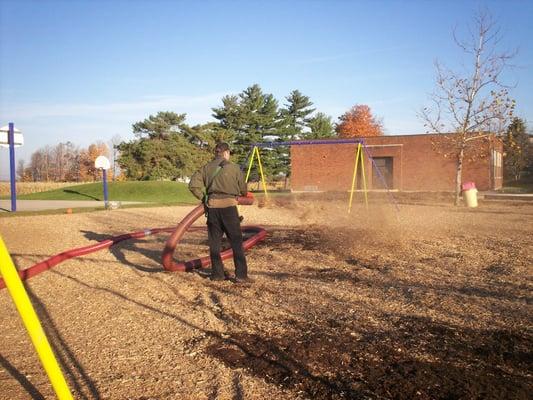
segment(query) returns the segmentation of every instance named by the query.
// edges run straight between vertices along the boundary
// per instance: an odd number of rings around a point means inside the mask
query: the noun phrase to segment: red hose
[[[173,271],[189,271],[195,268],[199,268],[210,264],[209,256],[177,264],[172,261],[172,255],[177,243],[184,234],[186,230],[197,230],[203,228],[190,227],[191,224],[203,214],[203,205],[197,207],[182,220],[177,227],[157,228],[144,230],[112,237],[92,245],[82,247],[65,251],[38,263],[26,269],[17,272],[22,280],[26,280],[57,265],[66,260],[95,252],[107,248],[124,240],[141,238],[147,236],[167,232],[174,232],[170,238],[174,238],[175,242],[173,247],[169,247],[170,239],[168,240],[163,253],[164,262],[169,259],[171,263],[170,268],[164,265],[166,270]],[[265,238],[266,232],[263,228],[254,226],[244,226],[243,232],[255,232],[257,233],[242,244],[246,250]],[[225,259],[232,256],[232,252],[230,248],[221,253],[222,258]],[[0,290],[6,287],[4,279],[0,277]],[[179,231],[179,238],[175,233]],[[192,215],[196,218],[191,219]]]
[[[204,209],[202,203],[187,215],[178,225],[167,241],[162,256],[162,263],[165,269],[169,271],[190,271],[194,269],[205,267],[210,265],[211,261],[209,256],[207,256],[185,262],[177,263],[173,262],[173,253],[178,243],[194,222],[204,214]],[[265,238],[267,233],[263,228],[256,226],[242,226],[243,233],[247,233],[256,232],[253,236],[243,242],[243,249],[247,250]],[[238,197],[239,204],[248,205],[253,204],[253,199],[246,197]],[[232,257],[233,253],[231,248],[221,252],[221,258],[224,260]]]

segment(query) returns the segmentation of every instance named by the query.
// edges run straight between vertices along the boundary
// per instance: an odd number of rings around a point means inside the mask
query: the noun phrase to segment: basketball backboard
[[[98,156],[95,161],[95,168],[107,170],[111,169],[110,168],[110,162],[108,158],[104,156]]]
[[[9,127],[7,126],[2,126],[4,127],[0,127],[0,146],[3,147],[7,147],[9,146],[8,137]],[[14,131],[14,143],[15,147],[19,147],[23,145],[24,144],[23,140],[23,136],[20,130],[19,130],[15,128]]]

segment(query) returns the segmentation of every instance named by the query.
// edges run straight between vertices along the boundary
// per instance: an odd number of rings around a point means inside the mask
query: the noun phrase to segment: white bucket
[[[465,199],[466,203],[467,206],[473,208],[478,206],[477,195],[477,189],[473,188],[474,189],[470,189],[463,191],[463,195]]]

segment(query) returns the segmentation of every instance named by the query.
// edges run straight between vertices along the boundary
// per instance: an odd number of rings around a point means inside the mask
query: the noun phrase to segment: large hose
[[[165,232],[172,232],[176,227],[171,227],[167,228],[159,228],[151,229],[115,236],[92,245],[68,250],[53,256],[26,269],[17,271],[22,280],[26,280],[56,266],[62,262],[72,258],[81,256],[95,252],[109,247],[122,241],[134,238],[140,238],[154,234]],[[4,280],[0,277],[0,289],[6,288]]]
[[[81,256],[95,252],[112,246],[122,241],[130,239],[136,239],[155,234],[173,232],[166,244],[163,254],[164,266],[167,271],[189,271],[195,268],[201,268],[210,264],[209,256],[176,264],[172,261],[172,255],[177,244],[187,230],[197,230],[198,228],[191,228],[192,223],[203,214],[203,206],[201,205],[194,209],[179,223],[177,227],[157,228],[144,230],[115,236],[92,245],[86,246],[65,251],[38,263],[26,269],[17,272],[22,280],[26,280],[54,267],[62,262],[72,258]],[[242,228],[244,233],[255,232],[255,235],[244,242],[243,246],[246,250],[265,238],[266,232],[263,228],[255,226],[246,226]],[[230,248],[221,253],[222,258],[225,259],[232,256],[232,252]],[[6,287],[4,279],[0,277],[0,290]],[[243,201],[239,204],[245,204]]]
[[[185,262],[177,263],[173,262],[173,253],[178,243],[194,222],[204,214],[204,208],[201,203],[187,215],[178,225],[167,241],[162,256],[162,263],[165,269],[169,271],[190,271],[194,269],[205,267],[210,265],[211,261],[209,256],[207,256]],[[265,238],[267,233],[263,228],[256,226],[242,226],[243,233],[256,233],[243,242],[243,249],[247,250]],[[237,197],[239,205],[249,205],[253,203],[253,198],[243,197]],[[221,251],[221,258],[224,260],[232,257],[233,255],[231,248]]]

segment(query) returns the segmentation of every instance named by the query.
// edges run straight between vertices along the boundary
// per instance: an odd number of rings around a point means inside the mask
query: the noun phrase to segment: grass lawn
[[[198,202],[189,191],[186,184],[177,182],[167,181],[130,181],[126,182],[112,182],[108,183],[108,200],[113,201],[132,201],[162,203],[183,203],[192,204]],[[54,190],[17,196],[21,200],[88,200],[103,201],[103,186],[101,181],[94,183],[65,187]]]

